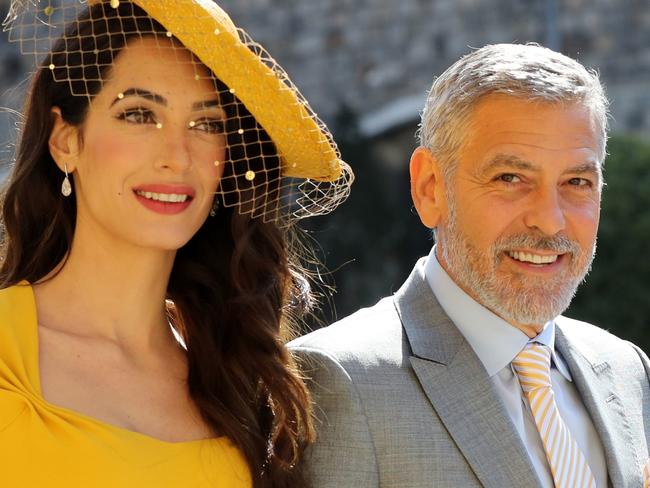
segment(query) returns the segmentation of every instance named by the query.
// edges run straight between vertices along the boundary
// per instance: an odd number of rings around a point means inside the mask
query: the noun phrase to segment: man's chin
[[[495,297],[492,309],[498,315],[508,322],[521,324],[542,325],[562,314],[568,308],[575,293],[566,292],[559,294],[549,294],[548,289],[542,290],[528,289],[524,292],[513,292],[507,296]]]
[[[475,282],[472,287],[475,300],[508,322],[512,323],[542,325],[553,319],[564,312],[569,306],[575,294],[578,284],[574,279],[564,277],[558,280],[541,280],[537,277],[527,280],[523,280],[518,277],[506,276],[502,273],[495,273],[491,279],[485,279],[483,283]]]

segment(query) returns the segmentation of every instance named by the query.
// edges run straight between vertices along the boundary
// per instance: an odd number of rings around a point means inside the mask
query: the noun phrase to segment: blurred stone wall
[[[534,41],[561,51],[598,70],[608,89],[614,118],[612,128],[617,131],[636,131],[650,136],[650,2],[646,0],[223,0],[221,4],[254,38],[262,43],[284,67],[324,119],[330,122],[341,105],[345,104],[360,116],[362,125],[371,136],[407,120],[409,111],[414,119],[433,78],[471,48],[489,43]]]
[[[487,43],[535,41],[561,51],[600,71],[612,102],[612,128],[616,131],[633,131],[650,137],[650,1],[646,0],[220,0],[220,4],[230,13],[234,20],[265,46],[288,72],[322,118],[331,124],[344,106],[356,113],[364,135],[374,136],[415,120],[433,78],[470,49]],[[28,60],[22,59],[14,45],[7,42],[5,32],[0,37],[0,106],[19,108],[24,86],[15,87],[25,80]],[[0,0],[0,15],[6,13],[10,0]],[[4,140],[8,121],[2,120],[0,141]],[[47,0],[54,5],[61,0]]]

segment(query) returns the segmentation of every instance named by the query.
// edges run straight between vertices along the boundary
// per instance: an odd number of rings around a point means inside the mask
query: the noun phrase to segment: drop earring
[[[72,187],[70,182],[66,163],[64,163],[64,168],[65,176],[61,186],[61,192],[63,196],[68,197],[71,195],[72,191]]]
[[[210,217],[215,217],[219,208],[219,201],[217,197],[215,196],[213,203],[213,204],[209,213]]]

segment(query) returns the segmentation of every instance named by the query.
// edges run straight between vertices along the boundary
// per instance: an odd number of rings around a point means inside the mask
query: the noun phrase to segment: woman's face
[[[225,113],[220,106],[213,82],[206,68],[196,62],[185,48],[172,48],[172,41],[150,37],[132,41],[118,56],[101,91],[91,102],[87,116],[81,129],[82,139],[73,162],[78,214],[77,230],[90,229],[92,235],[125,241],[140,247],[175,250],[183,246],[199,229],[209,214],[223,169],[226,149]]]

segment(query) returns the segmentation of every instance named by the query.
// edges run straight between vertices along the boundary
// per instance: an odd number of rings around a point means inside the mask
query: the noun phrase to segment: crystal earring
[[[218,198],[215,196],[213,203],[213,204],[209,213],[210,217],[215,217],[220,206]]]
[[[65,176],[61,186],[61,192],[63,196],[68,197],[71,195],[72,191],[72,187],[70,182],[66,163],[64,163],[64,168]]]

